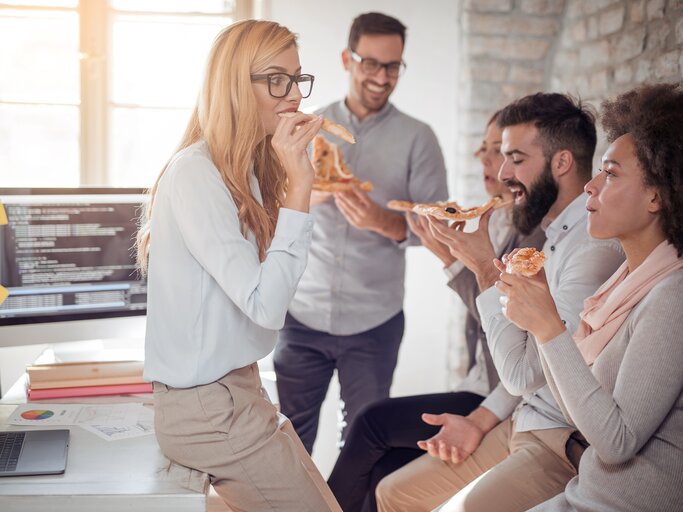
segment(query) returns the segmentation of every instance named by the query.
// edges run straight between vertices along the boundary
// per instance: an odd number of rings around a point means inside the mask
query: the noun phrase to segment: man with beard
[[[493,264],[494,254],[485,229],[467,233],[451,230],[436,221],[429,224],[435,236],[476,275],[482,292],[477,298],[477,306],[492,356],[502,384],[508,393],[493,393],[474,411],[466,417],[448,414],[430,415],[424,419],[442,427],[438,434],[420,444],[428,453],[382,480],[377,489],[379,511],[429,511],[453,496],[442,510],[515,512],[526,510],[558,494],[575,474],[586,443],[573,426],[567,422],[546,383],[535,341],[505,318],[501,309],[502,296],[494,285],[500,274]],[[583,303],[622,263],[624,256],[617,242],[593,240],[587,233],[586,194],[581,192],[591,177],[592,159],[596,143],[594,116],[579,103],[564,95],[539,93],[518,100],[501,111],[497,123],[503,129],[501,150],[506,156],[498,176],[514,193],[513,223],[521,233],[528,233],[540,224],[546,235],[544,251],[548,257],[545,268],[550,290],[563,320],[571,333],[577,328]]]
[[[349,92],[344,100],[332,104],[317,113],[345,126],[356,136],[356,145],[336,140],[351,171],[360,179],[372,181],[375,190],[368,194],[357,187],[348,192],[330,194],[313,192],[311,212],[315,218],[312,244],[307,265],[290,308],[273,357],[281,409],[291,420],[305,447],[311,453],[317,432],[320,409],[333,373],[337,368],[344,416],[339,426],[343,429],[366,404],[388,396],[404,328],[403,305],[406,246],[419,242],[408,230],[404,216],[383,207],[391,198],[419,202],[431,202],[447,199],[446,171],[438,141],[429,126],[398,111],[388,100],[406,64],[402,60],[406,29],[400,21],[379,13],[366,13],[353,20],[347,47],[342,53],[342,62],[349,75]]]

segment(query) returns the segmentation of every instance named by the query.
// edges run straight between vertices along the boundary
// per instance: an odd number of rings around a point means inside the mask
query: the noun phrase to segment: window
[[[71,186],[80,185],[150,186],[180,140],[199,89],[209,48],[217,33],[235,20],[249,14],[250,0],[0,0],[0,182],[4,186]]]

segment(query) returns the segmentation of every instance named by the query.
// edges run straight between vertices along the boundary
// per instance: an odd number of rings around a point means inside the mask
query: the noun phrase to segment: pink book
[[[146,393],[152,393],[152,384],[148,382],[143,383],[124,384],[110,385],[71,387],[44,389],[28,389],[28,400],[34,400],[88,396],[95,396]]]

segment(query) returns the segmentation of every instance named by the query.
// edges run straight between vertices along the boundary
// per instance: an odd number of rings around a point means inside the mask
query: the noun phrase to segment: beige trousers
[[[379,512],[396,512],[430,511],[447,501],[440,511],[497,512],[518,512],[525,511],[563,491],[568,481],[576,475],[576,469],[566,455],[566,446],[573,429],[559,428],[518,433],[514,432],[513,421],[509,418],[488,433],[476,451],[460,464],[448,463],[426,454],[381,480],[376,492]]]
[[[215,490],[232,510],[238,512],[283,511],[306,511],[310,512],[341,511],[333,495],[288,421],[281,426],[275,407],[262,394],[258,367],[255,363],[249,366],[234,370],[216,382],[191,388],[172,388],[158,382],[154,382],[155,420],[156,435],[163,453],[174,462],[207,473]]]

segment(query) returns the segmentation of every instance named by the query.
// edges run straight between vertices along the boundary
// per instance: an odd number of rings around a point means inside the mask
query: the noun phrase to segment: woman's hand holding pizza
[[[522,329],[532,333],[538,343],[542,344],[556,337],[566,329],[557,309],[548,287],[545,271],[541,269],[535,276],[528,277],[506,273],[506,265],[496,258],[493,263],[500,272],[500,280],[495,283],[496,288],[502,293],[501,302],[503,313],[509,320]]]

